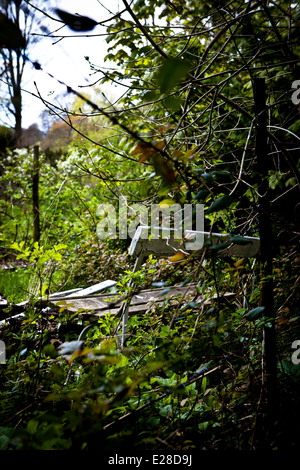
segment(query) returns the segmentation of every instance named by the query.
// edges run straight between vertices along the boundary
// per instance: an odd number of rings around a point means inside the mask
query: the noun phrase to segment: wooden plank
[[[85,289],[82,289],[79,291],[74,292],[66,296],[69,298],[80,296],[82,297],[87,296],[100,292],[116,285],[117,283],[116,281],[108,280],[102,282]]]
[[[60,306],[66,305],[71,311],[76,311],[81,308],[92,310],[98,310],[108,308],[108,304],[112,303],[116,303],[121,306],[121,305],[124,300],[124,296],[114,293],[112,294],[100,294],[96,296],[82,297],[81,296],[75,297],[67,296],[63,298],[56,299],[52,299],[52,303],[55,305]],[[196,294],[196,285],[190,285],[185,287],[175,286],[156,288],[144,290],[134,295],[131,300],[131,305],[140,305],[145,304],[151,301],[163,300],[166,298],[170,298],[180,294],[189,293]]]
[[[103,317],[107,315],[107,314],[116,315],[120,312],[120,308],[112,308],[105,311],[100,311],[96,309],[94,311],[86,312],[79,312],[79,318],[86,319],[95,319]],[[128,310],[128,315],[138,314],[142,314],[149,309],[149,302],[146,303],[130,304]],[[200,297],[197,298],[197,303],[206,305],[210,305],[212,301],[218,298],[216,293],[206,300]],[[221,294],[221,298],[222,297],[230,299],[233,298],[236,294],[228,292],[228,293]],[[163,298],[161,299],[157,298],[153,300],[157,306],[162,306],[165,299]],[[187,301],[192,299],[191,295],[185,300]]]
[[[55,300],[52,299],[52,304],[61,307],[65,306],[68,311],[76,313],[78,310],[82,309],[105,314],[111,312],[114,314],[118,313],[125,298],[116,294],[101,294],[96,296],[82,297],[67,297]],[[144,311],[149,307],[146,307],[151,301],[161,303],[167,298],[174,298],[178,295],[195,295],[196,291],[196,284],[183,287],[177,286],[166,287],[144,290],[134,295],[130,302],[129,311]],[[109,304],[113,304],[110,307]]]
[[[73,289],[65,291],[57,292],[49,295],[49,299],[60,297],[68,296],[70,294],[74,294],[72,293],[78,292],[82,290],[82,288],[77,288]]]
[[[99,317],[109,314],[115,315],[120,312],[120,311],[124,298],[114,294],[108,295],[103,294],[97,296],[71,299],[67,298],[53,302],[55,305],[60,307],[64,305],[68,311],[76,313],[80,310],[85,310],[85,312],[81,311],[79,312],[79,316],[91,317]],[[183,296],[187,300],[192,299],[196,293],[196,283],[185,287],[173,286],[167,289],[165,287],[153,289],[143,290],[132,297],[128,308],[129,314],[136,313],[144,313],[149,307],[150,302],[155,302],[155,304],[162,305],[166,299],[173,299],[177,302],[182,301]],[[222,296],[231,297],[235,295],[232,293],[226,293]],[[215,295],[210,298],[215,298],[218,296]]]

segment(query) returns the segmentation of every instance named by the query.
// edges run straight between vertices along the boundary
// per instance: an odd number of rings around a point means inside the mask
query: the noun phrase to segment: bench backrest
[[[161,231],[159,238],[155,236],[151,236],[151,227],[139,226],[136,231],[129,248],[129,254],[136,257],[142,255],[147,256],[151,254],[158,256],[171,256],[179,251],[187,253],[194,252],[194,256],[200,256],[205,249],[208,256],[213,254],[224,257],[228,256],[245,257],[253,258],[259,255],[260,249],[260,239],[257,237],[246,236],[244,237],[234,236],[227,234],[214,233],[194,231],[185,231],[183,240],[174,239],[174,231],[170,230]]]

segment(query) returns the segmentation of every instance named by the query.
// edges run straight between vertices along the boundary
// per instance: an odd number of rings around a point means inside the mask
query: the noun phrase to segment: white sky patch
[[[98,76],[92,75],[86,56],[90,58],[91,62],[99,66],[110,67],[109,63],[104,62],[108,46],[105,40],[105,36],[95,36],[106,33],[106,28],[99,25],[89,33],[77,33],[65,27],[54,33],[57,38],[41,36],[39,41],[28,50],[31,60],[39,62],[43,70],[36,70],[28,63],[25,70],[23,81],[23,89],[36,95],[38,90],[43,98],[58,105],[64,105],[65,101],[62,96],[66,91],[66,87],[49,77],[45,72],[49,72],[56,78],[82,93],[91,93],[91,88],[80,88],[94,82],[96,78],[100,79],[100,73]],[[112,16],[103,6],[108,5],[113,15],[122,7],[117,0],[106,0],[100,4],[97,0],[84,2],[80,0],[47,1],[45,11],[56,18],[53,8],[58,7],[73,14],[77,13],[91,18],[97,21],[102,21]],[[35,98],[29,93],[23,92],[23,129],[36,122],[40,124],[39,117],[45,106],[39,98]],[[40,14],[42,18],[42,25],[46,26],[52,32],[60,28],[60,24]],[[104,93],[113,99],[117,88],[113,85],[106,85],[101,87]],[[67,101],[73,100],[75,96],[68,96]],[[62,40],[59,36],[66,36]]]

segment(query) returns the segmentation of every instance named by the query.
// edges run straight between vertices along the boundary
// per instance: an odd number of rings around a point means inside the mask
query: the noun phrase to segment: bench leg
[[[123,304],[121,308],[122,308],[123,312],[122,313],[122,330],[121,343],[121,347],[124,347],[126,340],[128,336],[128,316],[130,301],[130,299],[127,299]],[[142,264],[145,256],[142,252],[137,258],[133,269],[133,273],[137,272]],[[133,283],[129,284],[133,287]]]

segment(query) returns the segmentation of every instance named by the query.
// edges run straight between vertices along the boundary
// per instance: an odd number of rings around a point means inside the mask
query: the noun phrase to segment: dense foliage
[[[52,125],[52,133],[70,131],[66,140],[40,154],[39,170],[41,238],[33,244],[32,199],[33,149],[7,149],[1,161],[0,252],[4,263],[15,269],[22,290],[10,289],[8,270],[1,270],[0,291],[12,303],[0,312],[2,319],[17,313],[17,303],[28,299],[25,316],[1,326],[0,338],[6,345],[7,362],[1,368],[0,449],[69,449],[113,451],[117,449],[142,451],[295,449],[300,442],[297,430],[300,366],[297,351],[299,337],[299,226],[299,103],[292,102],[292,83],[299,78],[299,5],[289,2],[259,2],[181,1],[139,0],[130,5],[124,0],[125,14],[113,15],[107,26],[108,59],[117,67],[106,72],[96,64],[90,64],[94,74],[99,74],[98,86],[107,81],[123,82],[127,91],[118,103],[101,102],[75,92],[73,108],[59,111],[62,121]],[[117,209],[120,196],[130,204],[141,202],[148,207],[167,198],[180,204],[205,204],[205,229],[236,235],[261,236],[261,257],[255,260],[212,256],[202,261],[189,257],[177,261],[149,258],[137,273],[132,273],[133,261],[127,254],[129,240],[98,240],[99,205],[109,202]],[[197,295],[192,299],[184,295],[169,299],[159,306],[151,303],[146,313],[129,316],[129,337],[124,348],[119,347],[119,317],[108,314],[92,322],[62,306],[56,307],[47,300],[47,293],[85,286],[107,279],[117,279],[119,294],[130,294],[130,280],[134,280],[137,289],[197,283]],[[266,86],[265,103],[257,99],[261,82]],[[26,267],[17,267],[20,259]]]

